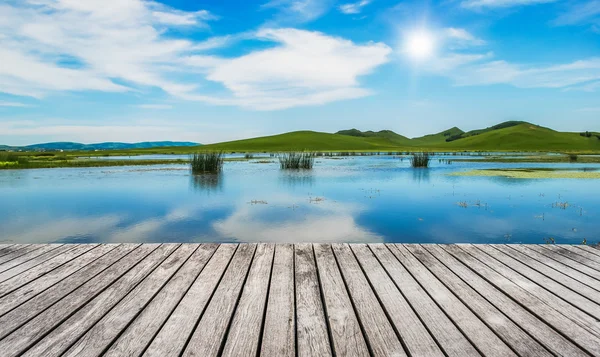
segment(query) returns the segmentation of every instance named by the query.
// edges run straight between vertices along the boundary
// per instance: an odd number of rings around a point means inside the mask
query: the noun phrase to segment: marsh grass
[[[315,157],[315,153],[309,152],[304,151],[302,152],[292,152],[279,154],[278,157],[280,164],[280,169],[312,169],[314,164]]]
[[[254,158],[254,155],[251,153],[246,153],[244,156],[245,159],[250,159]]]
[[[414,168],[427,168],[429,167],[430,157],[429,153],[423,152],[419,152],[421,153],[413,153],[410,159],[411,165]]]
[[[221,172],[224,160],[223,157],[223,151],[217,152],[208,152],[194,153],[190,158],[190,167],[193,174],[210,173],[217,173]]]

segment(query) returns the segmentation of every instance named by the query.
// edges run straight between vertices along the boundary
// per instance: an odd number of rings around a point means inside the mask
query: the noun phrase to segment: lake
[[[274,158],[226,162],[220,175],[192,176],[186,165],[177,165],[21,170],[0,170],[0,241],[19,243],[161,242],[349,242],[478,243],[543,243],[552,239],[557,243],[580,244],[585,238],[589,243],[598,242],[600,229],[600,180],[566,179],[516,179],[497,177],[449,176],[452,172],[475,169],[534,167],[561,168],[600,168],[599,164],[532,164],[471,162],[446,164],[434,157],[430,169],[410,169],[408,159],[383,155],[335,158],[317,158],[313,171],[283,172]]]

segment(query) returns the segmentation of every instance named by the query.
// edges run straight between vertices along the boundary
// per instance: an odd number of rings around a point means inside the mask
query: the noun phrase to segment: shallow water
[[[551,238],[560,243],[597,242],[600,238],[600,180],[554,179],[525,180],[496,177],[459,177],[447,175],[458,170],[536,167],[563,168],[600,168],[599,164],[573,164],[463,163],[443,164],[434,158],[430,169],[411,169],[407,159],[383,156],[337,158],[317,158],[314,170],[307,172],[282,172],[277,162],[266,163],[246,162],[226,162],[221,175],[191,176],[185,165],[53,169],[0,171],[0,241],[24,243],[77,242],[331,242],[543,243]],[[556,203],[569,203],[566,207]]]

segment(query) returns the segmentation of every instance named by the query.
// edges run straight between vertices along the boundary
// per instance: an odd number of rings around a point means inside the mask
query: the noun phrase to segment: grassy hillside
[[[203,146],[202,149],[213,150],[238,151],[274,151],[301,150],[305,149],[310,150],[384,150],[398,145],[386,138],[378,137],[360,137],[309,131],[298,131],[277,135],[213,144]]]
[[[432,146],[443,145],[447,142],[448,138],[459,136],[465,133],[462,130],[456,127],[447,130],[436,134],[432,134],[420,137],[414,138],[410,140],[410,144],[414,146],[426,146],[424,147]]]
[[[367,131],[363,132],[357,129],[350,129],[348,130],[341,130],[335,133],[337,134],[358,137],[370,137],[381,138],[386,139],[393,143],[397,145],[402,145],[410,143],[410,139],[406,137],[396,133],[390,130],[382,130],[377,132],[371,131]]]
[[[527,123],[523,123],[494,130],[489,130],[481,134],[473,135],[446,143],[443,147],[451,149],[472,150],[485,150],[490,151],[499,150],[548,151],[600,151],[600,140],[597,136],[586,137],[582,136],[578,133],[559,132],[546,128]]]

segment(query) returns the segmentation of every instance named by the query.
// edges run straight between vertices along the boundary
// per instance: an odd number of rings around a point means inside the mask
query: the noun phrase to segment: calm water
[[[435,158],[431,169],[411,169],[408,161],[388,156],[373,156],[338,159],[319,158],[312,172],[281,172],[277,163],[227,162],[220,176],[192,176],[184,165],[34,170],[0,170],[0,241],[49,243],[54,242],[285,242],[407,242],[542,243],[551,236],[559,243],[597,242],[600,238],[600,180],[531,180],[483,177],[454,177],[447,174],[460,170],[500,167],[600,168],[600,165],[558,164],[439,163]],[[568,202],[568,208],[555,207],[557,202]]]

